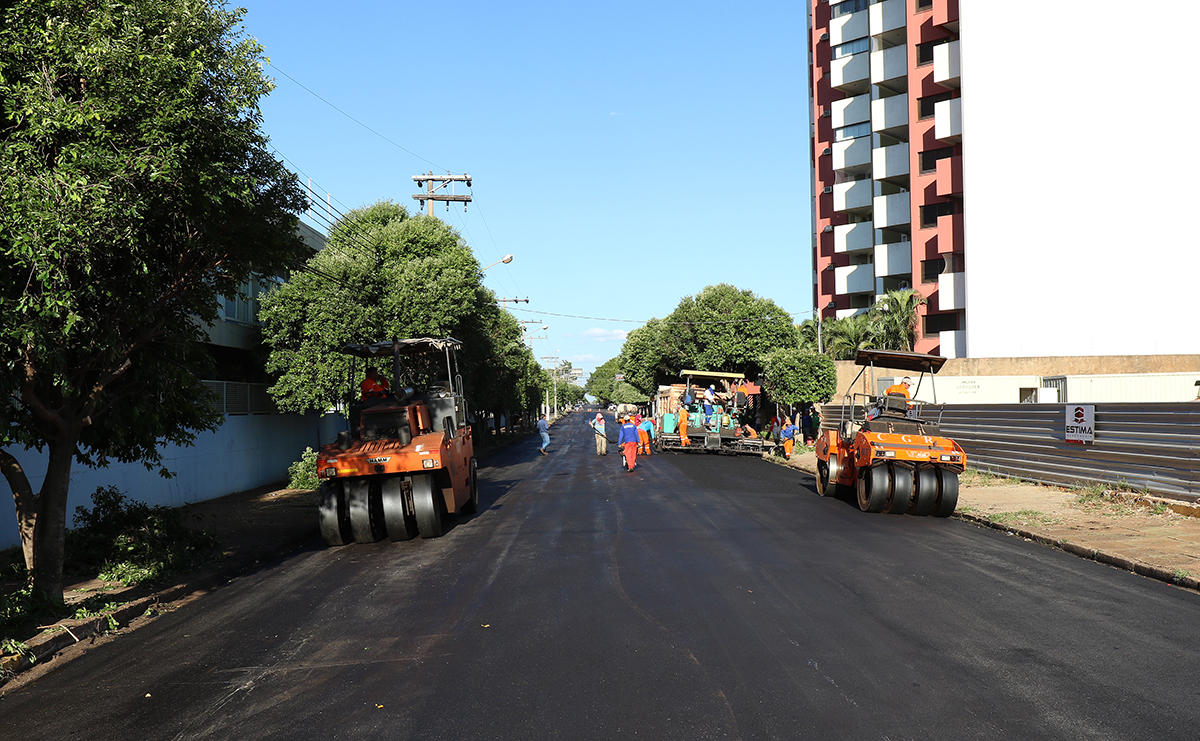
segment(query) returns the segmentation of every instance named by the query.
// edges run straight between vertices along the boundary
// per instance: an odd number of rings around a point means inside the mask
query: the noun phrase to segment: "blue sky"
[[[623,335],[650,317],[664,317],[685,297],[722,281],[770,298],[802,320],[811,308],[810,193],[804,3],[797,2],[730,3],[674,2],[581,4],[528,2],[349,2],[337,6],[305,1],[248,0],[244,31],[264,44],[276,90],[262,102],[265,130],[286,162],[343,211],[388,198],[416,211],[414,175],[427,172],[471,173],[473,201],[468,209],[437,207],[434,214],[459,230],[484,266],[514,253],[514,262],[488,269],[485,283],[500,296],[528,298],[530,303],[512,305],[515,317],[550,325],[533,344],[536,356],[556,355],[588,370],[619,353]],[[537,314],[532,311],[590,317],[583,319]]]

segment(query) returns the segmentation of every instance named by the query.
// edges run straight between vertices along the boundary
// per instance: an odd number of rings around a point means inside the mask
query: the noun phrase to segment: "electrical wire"
[[[574,315],[542,311],[517,307],[512,307],[512,310],[535,314],[568,318],[583,319],[587,320],[644,324],[653,321],[666,325],[716,325],[746,323],[775,320],[778,315],[769,314],[758,317],[739,319],[704,321],[692,322],[668,321],[656,319],[646,320],[608,318]],[[812,309],[799,312],[781,312],[782,316],[792,317],[798,314],[811,313]]]

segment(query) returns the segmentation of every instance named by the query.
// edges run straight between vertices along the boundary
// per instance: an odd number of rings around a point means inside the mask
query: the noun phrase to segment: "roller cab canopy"
[[[344,346],[341,352],[363,358],[374,358],[403,355],[408,356],[417,356],[432,352],[450,349],[456,351],[461,349],[462,343],[454,338],[448,337],[443,339],[433,338],[421,338],[399,339],[368,344],[351,343]]]
[[[940,370],[946,361],[945,357],[908,352],[866,349],[858,351],[855,362],[859,366],[878,366],[887,368],[934,374]]]

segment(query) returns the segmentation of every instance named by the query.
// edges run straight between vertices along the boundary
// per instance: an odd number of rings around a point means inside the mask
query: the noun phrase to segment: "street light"
[[[498,264],[502,263],[506,264],[511,263],[514,258],[514,255],[508,254],[498,261],[489,265],[486,267],[482,268],[481,272],[485,271]]]

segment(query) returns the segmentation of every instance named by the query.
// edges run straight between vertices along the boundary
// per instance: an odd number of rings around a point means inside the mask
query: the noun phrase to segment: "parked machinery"
[[[958,444],[940,434],[941,406],[936,405],[936,386],[933,393],[934,404],[909,399],[902,395],[882,395],[850,393],[869,366],[873,383],[875,366],[921,373],[917,389],[928,373],[931,382],[946,360],[942,357],[893,351],[861,350],[855,362],[863,368],[843,397],[842,411],[836,430],[824,429],[816,444],[818,491],[823,497],[853,487],[860,509],[867,512],[905,513],[946,517],[953,513],[958,499],[958,476],[966,466],[966,454]]]
[[[417,338],[365,344],[347,344],[342,352],[366,359],[391,358],[393,380],[387,397],[350,404],[350,429],[339,433],[337,442],[322,447],[318,455],[320,532],[327,545],[374,542],[386,537],[396,540],[439,537],[443,531],[443,516],[453,512],[474,513],[478,508],[477,478],[471,426],[467,422],[462,379],[458,373],[456,355],[462,344],[456,339]],[[402,379],[424,383],[420,393],[401,384]]]

